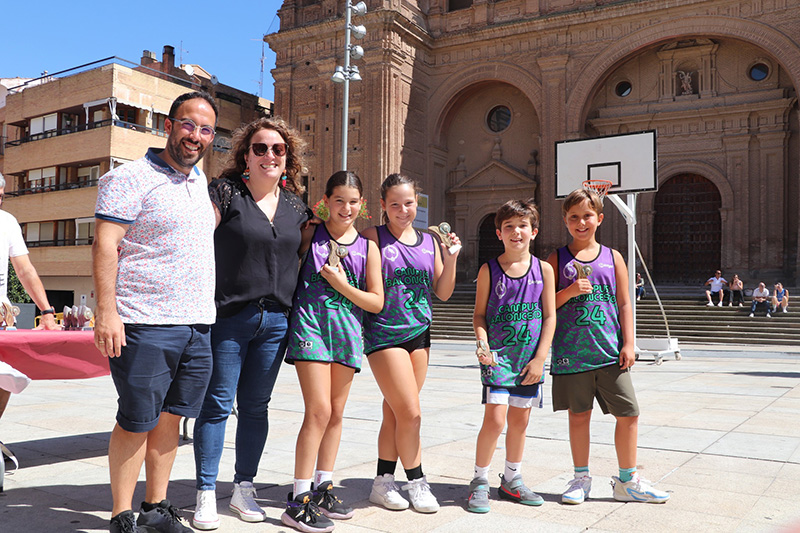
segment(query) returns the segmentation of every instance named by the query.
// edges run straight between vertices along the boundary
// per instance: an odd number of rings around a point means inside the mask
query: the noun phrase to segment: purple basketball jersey
[[[622,341],[616,297],[616,274],[612,250],[602,245],[598,257],[587,263],[577,261],[567,247],[563,247],[558,250],[557,291],[565,289],[575,281],[581,264],[591,266],[591,273],[587,276],[593,287],[593,293],[580,295],[569,300],[557,310],[557,323],[552,347],[551,374],[567,374],[587,371],[617,363]]]
[[[367,314],[364,326],[364,333],[366,353],[397,345],[421,335],[430,326],[432,319],[430,295],[434,274],[436,244],[430,234],[418,232],[418,242],[414,245],[406,245],[396,239],[384,224],[376,228],[382,257],[381,265],[384,282],[385,301],[383,309],[379,314]]]
[[[496,258],[488,262],[490,273],[490,295],[487,303],[486,316],[490,349],[496,352],[498,365],[491,368],[491,374],[485,368],[482,374],[482,384],[501,387],[514,387],[521,386],[522,380],[520,373],[533,358],[538,346],[542,324],[542,303],[543,281],[540,261],[536,258],[531,256],[531,264],[526,274],[518,278],[512,278],[504,272]]]
[[[331,236],[323,223],[316,228],[310,247],[303,264],[294,298],[290,321],[286,360],[337,362],[360,370],[363,351],[361,324],[364,312],[332,287],[319,273],[329,257]],[[359,234],[352,244],[343,244],[349,252],[340,261],[339,268],[344,268],[349,284],[362,290],[366,288],[366,267],[368,248],[368,240]]]

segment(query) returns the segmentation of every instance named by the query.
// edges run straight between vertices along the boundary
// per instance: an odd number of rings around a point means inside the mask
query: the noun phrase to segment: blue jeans
[[[196,486],[198,490],[214,490],[224,443],[226,424],[236,397],[238,417],[235,447],[236,457],[234,483],[254,480],[268,433],[268,406],[286,348],[288,321],[283,309],[276,304],[269,304],[263,308],[251,303],[244,310],[229,318],[218,318],[211,331],[211,342],[213,353],[213,371],[200,414],[194,427],[194,448],[196,468]]]

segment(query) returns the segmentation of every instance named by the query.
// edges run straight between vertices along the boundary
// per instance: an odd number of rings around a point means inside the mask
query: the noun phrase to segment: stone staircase
[[[789,313],[774,313],[772,318],[766,318],[762,309],[752,318],[748,317],[750,310],[747,296],[745,307],[707,307],[705,298],[696,287],[667,287],[659,290],[672,337],[677,337],[681,342],[698,344],[800,346],[800,305],[790,300]],[[471,284],[459,284],[449,302],[442,302],[434,297],[432,335],[433,339],[473,340],[472,318],[475,285]],[[647,296],[637,303],[637,337],[667,337],[663,317],[655,298],[650,290]],[[789,288],[791,295],[800,294]]]

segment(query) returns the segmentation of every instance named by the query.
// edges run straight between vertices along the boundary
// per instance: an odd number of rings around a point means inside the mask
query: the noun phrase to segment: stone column
[[[561,54],[539,58],[537,61],[541,71],[542,92],[541,119],[540,184],[540,203],[542,226],[538,238],[542,244],[542,249],[546,252],[564,244],[565,240],[565,230],[561,221],[560,204],[552,201],[555,194],[555,142],[569,138],[577,138],[581,132],[566,132],[566,83],[568,55]]]

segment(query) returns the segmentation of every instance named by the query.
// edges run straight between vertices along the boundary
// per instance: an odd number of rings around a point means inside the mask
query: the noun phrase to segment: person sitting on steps
[[[766,317],[771,317],[771,314],[768,302],[769,296],[769,292],[766,288],[764,283],[760,281],[758,288],[754,289],[753,294],[753,298],[751,308],[750,317],[753,317],[757,307],[762,304],[766,307]]]

